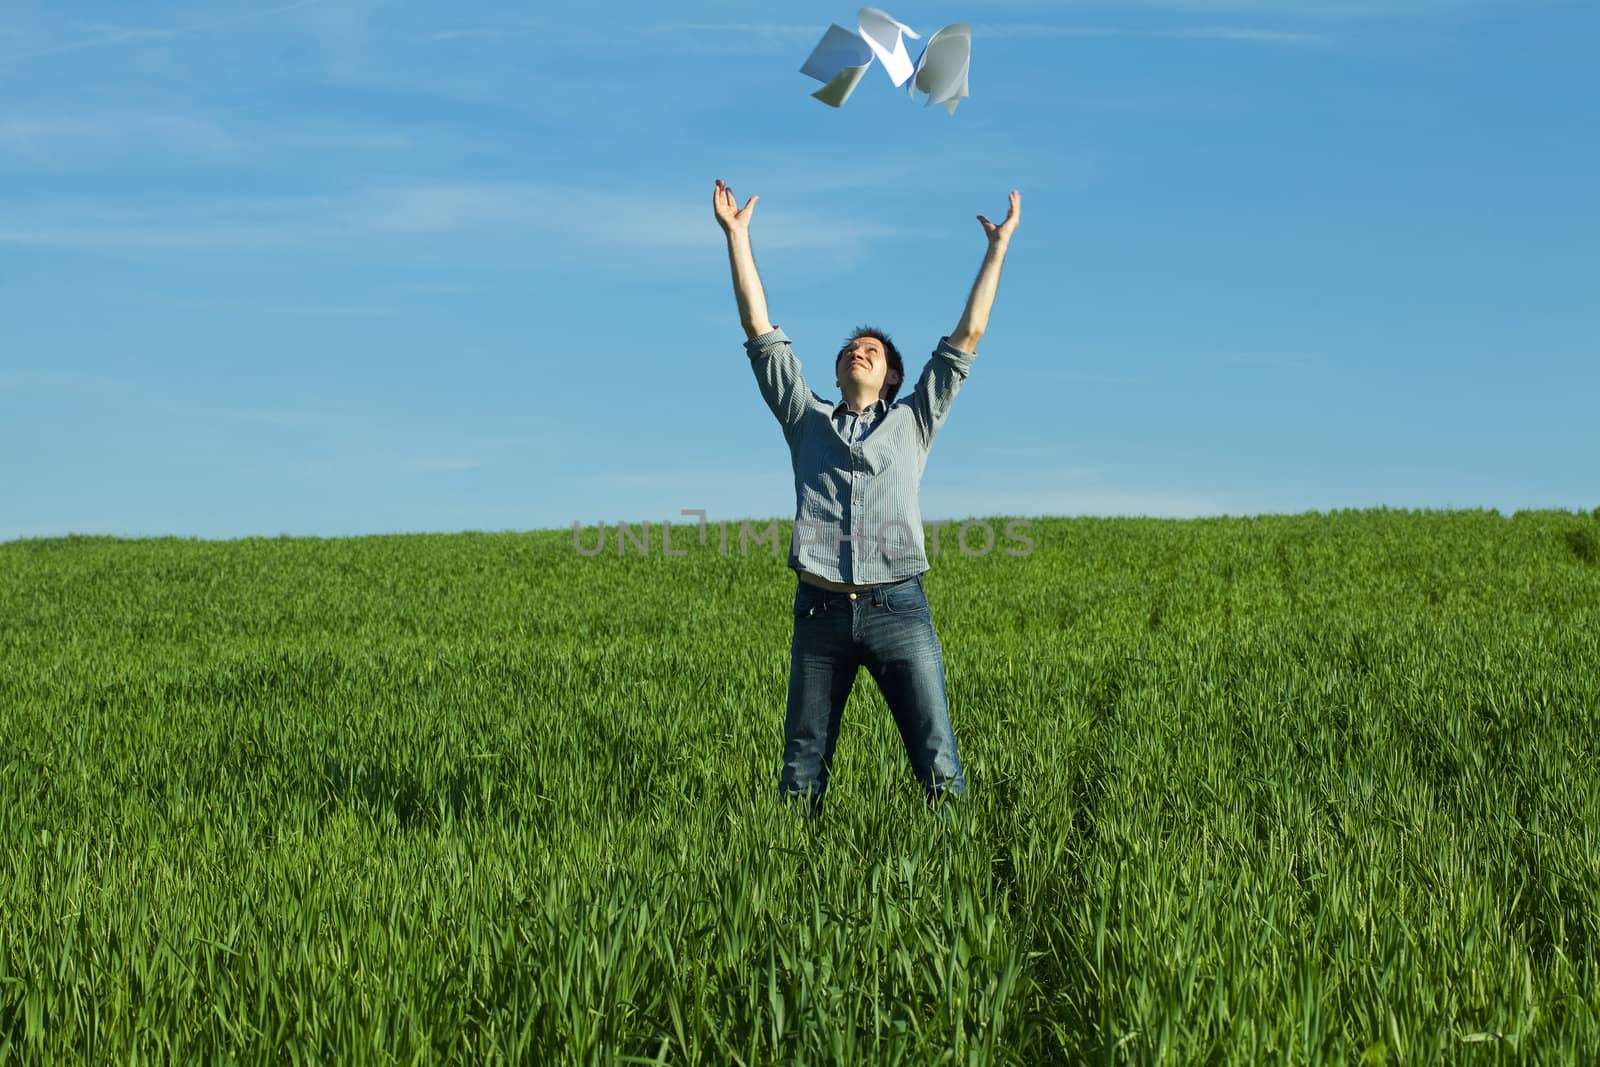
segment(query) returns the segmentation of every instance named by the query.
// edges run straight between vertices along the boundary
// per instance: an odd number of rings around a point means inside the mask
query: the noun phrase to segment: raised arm
[[[968,374],[975,358],[977,346],[986,328],[1010,238],[1020,220],[1020,193],[1012,191],[1007,217],[997,226],[982,215],[977,216],[988,237],[988,248],[961,319],[952,334],[940,341],[907,401],[916,418],[921,444],[928,448],[946,418],[954,398]]]
[[[749,235],[749,223],[758,197],[752,196],[742,209],[738,209],[731,190],[720,179],[715,182],[714,207],[718,222],[726,234],[735,291],[742,325],[747,335],[746,348],[764,400],[780,422],[786,437],[792,443],[803,422],[810,394],[789,339],[770,322],[764,293],[754,261]]]
[[[1001,270],[1011,237],[1020,219],[1020,193],[1014,190],[1010,193],[1008,212],[1002,223],[996,225],[981,214],[977,216],[988,237],[988,248],[961,319],[948,341],[956,348],[968,352],[974,352],[986,329],[994,298],[997,291]]]
[[[764,292],[754,260],[749,233],[749,225],[758,196],[752,196],[740,210],[731,190],[720,178],[714,187],[714,208],[717,220],[726,235],[731,269],[741,322],[748,338],[753,339],[772,330]]]

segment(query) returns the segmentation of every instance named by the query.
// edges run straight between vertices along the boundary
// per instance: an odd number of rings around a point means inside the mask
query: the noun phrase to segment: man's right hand
[[[747,234],[754,207],[758,200],[759,196],[752,196],[740,210],[731,190],[720,178],[715,183],[714,196],[714,208],[717,220],[722,229],[730,236],[737,232]]]

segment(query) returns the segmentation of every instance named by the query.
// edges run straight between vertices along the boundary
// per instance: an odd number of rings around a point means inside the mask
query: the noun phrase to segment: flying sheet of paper
[[[896,20],[885,12],[875,8],[863,7],[858,11],[858,27],[860,36],[878,59],[882,61],[895,86],[899,87],[911,77],[914,69],[903,38],[921,39],[919,35],[908,26]]]
[[[873,61],[873,50],[862,37],[834,23],[813,51],[800,72],[823,83],[824,87],[811,95],[832,107],[840,107],[851,94]]]
[[[929,95],[925,105],[943,104],[952,116],[961,99],[969,96],[970,42],[970,24],[952,24],[941,29],[931,36],[916,66],[908,92],[922,91]]]
[[[811,95],[831,107],[842,107],[875,59],[881,59],[895,87],[909,82],[908,93],[927,92],[927,105],[941,103],[953,115],[960,100],[967,97],[970,62],[970,26],[964,23],[945,26],[929,38],[919,59],[913,65],[904,38],[921,39],[918,33],[878,8],[862,7],[858,12],[856,33],[836,24],[831,25],[802,68],[800,72],[825,84]]]

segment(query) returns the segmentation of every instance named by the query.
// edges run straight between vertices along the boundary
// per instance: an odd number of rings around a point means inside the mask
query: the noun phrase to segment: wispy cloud
[[[1208,348],[1198,340],[1194,348],[1169,353],[1131,352],[1109,357],[1102,354],[1080,368],[1049,368],[1034,375],[1053,381],[1114,385],[1143,385],[1171,381],[1197,373],[1219,374],[1231,371],[1245,372],[1264,371],[1293,375],[1328,370],[1334,365],[1325,357],[1311,352],[1262,350],[1233,350]],[[1114,365],[1115,369],[1098,369],[1097,364]]]
[[[250,423],[277,429],[344,431],[350,430],[357,417],[345,412],[318,411],[296,408],[245,408],[202,404],[187,406],[180,411],[183,416],[219,419],[232,423]],[[363,425],[371,420],[363,420]]]
[[[327,0],[295,0],[289,3],[263,8],[241,10],[229,15],[194,21],[162,25],[128,26],[97,24],[78,24],[70,32],[20,50],[0,55],[0,65],[17,64],[35,59],[92,49],[144,43],[206,33],[256,22],[278,15],[322,4]]]
[[[782,487],[792,482],[792,472],[781,466],[758,469],[729,469],[725,468],[636,470],[601,472],[588,479],[590,483],[600,488],[630,491],[659,492],[695,492],[709,490],[724,491],[730,487],[759,488]]]
[[[202,300],[154,294],[144,297],[144,302],[156,306],[224,315],[267,315],[279,318],[359,318],[392,317],[401,313],[399,308],[350,305],[293,305],[247,302]]]
[[[428,32],[425,36],[428,41],[441,42],[461,40],[497,40],[503,38],[505,31],[504,26],[487,26],[465,27],[440,29]]]
[[[128,150],[148,154],[166,153],[217,158],[237,156],[244,144],[221,124],[205,116],[193,114],[120,111],[109,111],[96,114],[53,113],[0,117],[0,155],[11,155],[44,162],[64,149],[89,147],[123,157]]]
[[[1300,45],[1325,42],[1332,39],[1327,33],[1254,27],[1222,26],[1136,28],[1123,26],[1070,25],[1042,23],[989,23],[975,26],[974,33],[997,38],[1031,38],[1054,37],[1216,41],[1264,44]]]
[[[143,162],[166,167],[194,162],[249,165],[284,157],[303,158],[313,153],[321,165],[338,155],[414,156],[435,160],[482,149],[483,145],[449,129],[364,120],[344,121],[312,117],[263,121],[239,113],[121,108],[92,108],[72,111],[53,110],[15,111],[0,119],[0,158],[43,167],[81,166],[111,160],[120,165]]]
[[[37,390],[46,391],[60,391],[122,398],[130,395],[137,390],[130,384],[98,376],[73,373],[58,373],[27,370],[0,373],[0,390],[9,391]]]
[[[1186,31],[1176,31],[1170,35],[1179,38],[1257,43],[1297,44],[1321,42],[1331,39],[1328,34],[1238,27],[1201,27]]]
[[[975,37],[997,39],[1028,37],[1068,37],[1182,39],[1291,44],[1312,43],[1329,39],[1325,33],[1266,27],[1214,25],[1183,27],[1136,27],[1030,22],[995,22],[975,22],[973,29]],[[778,23],[680,23],[656,25],[646,28],[653,34],[703,38],[695,43],[700,48],[736,46],[746,51],[773,48],[793,49],[798,42],[820,37],[827,24],[820,22],[806,24]],[[917,46],[912,42],[913,56]]]
[[[1051,463],[1050,469],[1052,477],[1077,481],[1091,481],[1100,479],[1105,473],[1104,467],[1087,465],[1055,466],[1054,463],[1067,453],[1067,445],[1040,444],[1036,445],[1000,445],[986,446],[983,451],[985,458],[998,457]]]
[[[138,385],[93,374],[25,369],[0,373],[0,394],[29,392],[65,395],[77,401],[102,400],[168,427],[187,426],[208,434],[218,428],[262,427],[285,448],[323,452],[293,463],[292,475],[324,481],[340,481],[366,473],[385,476],[463,471],[487,466],[535,443],[536,438],[522,433],[442,433],[431,419],[404,417],[379,408],[364,407],[357,396],[347,408],[309,407],[292,403],[269,404],[232,403],[226,394],[190,394],[160,385]],[[255,311],[251,305],[239,305],[243,311]]]
[[[1054,380],[1100,384],[1133,385],[1149,383],[1154,380],[1152,376],[1070,371],[1047,372],[1049,377]]]
[[[665,49],[678,56],[729,57],[746,57],[757,55],[794,54],[796,68],[813,42],[821,37],[828,25],[828,21],[821,20],[808,24],[793,23],[731,22],[666,23],[640,26],[627,32],[645,46]]]
[[[1224,366],[1234,366],[1285,372],[1300,372],[1327,369],[1330,365],[1328,360],[1321,356],[1304,353],[1278,352],[1230,352],[1217,358],[1218,363]]]
[[[416,470],[425,473],[452,473],[478,469],[488,465],[490,460],[480,457],[472,458],[436,459],[424,459],[416,462]]]
[[[1085,0],[1075,6],[1084,11],[1099,10],[1124,14],[1131,8],[1152,12],[1167,12],[1200,15],[1224,15],[1333,19],[1389,19],[1407,17],[1447,16],[1490,10],[1510,10],[1530,6],[1527,0],[1099,0]],[[1009,7],[1059,7],[1059,0],[1009,0]]]
[[[534,439],[521,435],[500,437],[452,436],[440,437],[427,447],[411,446],[400,448],[366,448],[317,456],[295,463],[289,471],[294,479],[326,488],[369,484],[375,481],[398,481],[425,475],[443,475],[463,473],[488,467],[531,444]]]
[[[758,37],[768,36],[790,38],[821,36],[826,24],[816,23],[744,23],[684,23],[660,24],[647,27],[649,32],[660,33],[702,33],[733,34]]]
[[[15,204],[10,215],[0,213],[0,244],[72,247],[134,247],[154,249],[299,248],[376,251],[369,242],[386,238],[409,243],[468,238],[473,249],[519,242],[536,235],[558,236],[613,247],[654,248],[710,247],[720,240],[700,198],[626,190],[607,191],[535,184],[470,182],[465,181],[376,186],[337,195],[216,199],[143,207],[76,201],[44,201]],[[926,236],[930,231],[789,208],[767,210],[762,229],[763,247],[774,249],[852,249],[876,238]]]

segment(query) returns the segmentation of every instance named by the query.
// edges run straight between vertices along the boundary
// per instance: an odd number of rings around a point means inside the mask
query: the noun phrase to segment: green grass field
[[[679,525],[667,559],[655,525],[650,554],[580,556],[570,531],[216,542],[74,538],[0,544],[0,1062],[232,1059],[245,1062],[1098,1063],[1592,1063],[1600,1038],[1600,514],[1382,511],[1210,520],[1033,520],[1031,556],[961,556],[947,538],[927,580],[971,797],[950,821],[924,808],[885,705],[864,672],[848,709],[824,821],[816,827],[775,801],[795,578],[768,550],[724,555]]]

